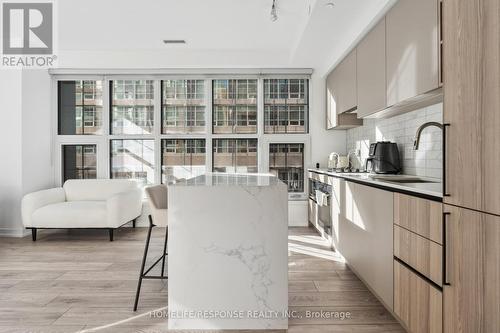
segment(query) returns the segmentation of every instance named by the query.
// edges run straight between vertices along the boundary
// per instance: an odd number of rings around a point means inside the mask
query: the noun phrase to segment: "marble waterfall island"
[[[268,175],[214,174],[210,173],[168,187],[168,215],[169,225],[168,254],[168,329],[288,329],[286,313],[288,309],[288,266],[287,249],[288,197],[286,185],[275,177]]]

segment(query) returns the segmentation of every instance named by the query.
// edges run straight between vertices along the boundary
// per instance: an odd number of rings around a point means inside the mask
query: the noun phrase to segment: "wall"
[[[46,70],[23,70],[22,77],[22,188],[23,194],[52,187],[54,184],[54,167],[53,150],[51,131],[53,127],[52,120],[50,93],[51,88],[51,80],[50,76]]]
[[[398,143],[398,146],[403,166],[403,173],[411,175],[425,176],[436,178],[442,178],[442,131],[435,127],[426,128],[422,133],[419,150],[413,150],[413,144],[416,132],[418,127],[425,122],[434,121],[442,123],[442,103],[427,107],[401,115],[386,119],[365,119],[364,126],[352,129],[347,131],[347,150],[358,149],[361,151],[361,157],[357,162],[364,166],[365,160],[368,155],[370,143],[378,141],[390,141]]]
[[[331,152],[337,152],[342,154],[346,154],[346,131],[332,130],[326,130],[326,83],[325,78],[314,72],[311,79],[311,89],[312,91],[310,103],[310,123],[309,130],[311,138],[311,156],[310,163],[307,167],[311,168],[315,167],[316,163],[320,163],[321,168],[327,166],[328,157]]]
[[[22,196],[22,153],[21,149],[22,145],[21,125],[22,113],[22,75],[21,71],[15,70],[2,70],[0,74],[0,114],[2,121],[2,125],[0,133],[0,150],[2,153],[2,160],[0,166],[0,235],[18,236],[22,235],[20,212],[20,200]]]
[[[23,227],[20,213],[22,195],[37,190],[54,186],[51,146],[50,78],[46,70],[2,70],[0,77],[0,109],[3,125],[0,134],[0,148],[4,157],[0,166],[0,235],[13,236],[24,236],[27,232]]]

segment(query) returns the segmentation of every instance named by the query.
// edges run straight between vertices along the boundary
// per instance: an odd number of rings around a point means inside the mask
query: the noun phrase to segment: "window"
[[[258,172],[257,155],[257,139],[213,139],[213,172],[239,173],[254,173]]]
[[[298,143],[285,143],[283,144],[270,144],[269,149],[270,154],[269,159],[269,171],[288,185],[288,192],[304,192],[304,144]]]
[[[154,140],[138,139],[113,139],[111,142],[111,178],[124,179],[136,179],[141,186],[154,184],[155,161],[154,156]]]
[[[102,92],[103,92],[102,81],[80,80],[82,81],[58,81],[58,135],[65,135],[102,134],[102,111],[103,107]]]
[[[264,112],[265,124],[264,131],[269,134],[278,133],[307,133],[307,127],[306,122],[308,111],[308,79],[264,79]]]
[[[205,84],[204,80],[164,80],[162,83],[162,134],[193,133],[205,133]]]
[[[62,152],[63,176],[63,183],[69,179],[96,179],[97,174],[96,171],[96,145],[62,145]]]
[[[162,183],[170,183],[182,179],[188,179],[205,173],[206,154],[205,143],[205,139],[162,139]]]
[[[111,132],[113,135],[134,134],[152,134],[154,122],[154,80],[116,80],[110,82],[110,87],[112,99],[111,102]]]
[[[232,79],[230,80],[213,80],[213,133],[219,134],[230,133],[257,133],[257,79]]]
[[[74,75],[61,74],[56,76],[57,123],[58,131],[54,140],[56,152],[61,163],[56,164],[61,180],[76,178],[117,178],[134,179],[143,185],[159,182],[168,184],[184,178],[191,178],[209,171],[224,173],[255,173],[259,170],[270,170],[287,183],[290,192],[305,193],[301,173],[305,176],[304,165],[304,148],[310,142],[308,133],[308,111],[309,82],[306,76],[262,77],[258,74],[224,77],[219,74],[212,76],[202,74],[197,78],[191,74],[184,76],[165,74],[126,77],[122,75],[96,76],[92,79],[76,80]],[[286,154],[273,145],[293,140]],[[258,156],[259,149],[273,151],[260,162]],[[83,135],[100,135],[93,138]],[[302,163],[294,163],[300,157]],[[104,167],[96,168],[97,163]],[[292,140],[289,133],[294,133]]]

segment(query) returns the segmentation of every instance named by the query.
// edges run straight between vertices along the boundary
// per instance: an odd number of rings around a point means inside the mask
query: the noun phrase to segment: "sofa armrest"
[[[22,220],[25,227],[31,227],[32,225],[31,217],[34,211],[42,207],[52,204],[62,202],[66,200],[64,189],[60,187],[30,193],[25,195],[22,200],[21,207]]]
[[[112,227],[115,228],[120,226],[127,222],[132,220],[136,218],[141,215],[142,211],[142,190],[138,188],[136,189],[130,190],[123,192],[118,193],[113,195],[107,199],[107,205],[108,227]]]

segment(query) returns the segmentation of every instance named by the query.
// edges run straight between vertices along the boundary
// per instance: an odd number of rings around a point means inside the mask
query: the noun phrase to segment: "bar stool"
[[[134,306],[134,311],[137,311],[138,302],[143,278],[144,279],[166,279],[169,277],[164,274],[165,264],[165,259],[167,255],[168,226],[167,215],[168,202],[167,197],[168,193],[166,185],[159,185],[155,186],[152,186],[145,189],[148,198],[151,214],[148,216],[149,220],[149,226],[140,272],[137,288]],[[146,271],[145,268],[152,229],[154,226],[166,227],[165,239],[164,242],[163,253]],[[162,262],[161,275],[157,276],[147,275],[160,261]]]

